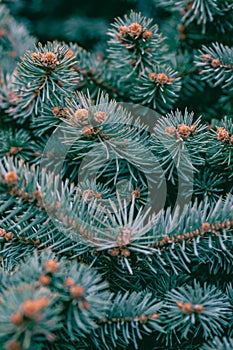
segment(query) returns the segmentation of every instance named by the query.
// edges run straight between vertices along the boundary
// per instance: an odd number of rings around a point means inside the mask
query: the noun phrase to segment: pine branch
[[[18,118],[18,122],[22,122],[31,115],[37,115],[42,112],[42,106],[46,99],[51,99],[60,102],[65,96],[69,96],[72,92],[79,78],[74,68],[76,61],[73,53],[66,47],[55,42],[53,43],[49,43],[43,47],[42,44],[39,43],[34,52],[30,51],[26,52],[15,73],[15,80],[14,85],[17,98],[17,104],[13,111],[14,118]]]
[[[215,337],[213,341],[209,341],[206,345],[205,343],[201,349],[202,350],[213,350],[217,348],[217,349],[222,350],[230,350],[232,348],[233,344],[233,339],[228,339],[225,337],[221,338]]]
[[[204,339],[208,339],[209,336],[222,334],[222,326],[227,325],[227,319],[230,315],[229,304],[226,295],[223,294],[222,291],[210,286],[205,283],[202,288],[195,280],[193,286],[180,287],[167,293],[164,308],[164,317],[166,317],[167,331],[170,332],[178,332],[181,334],[181,338],[186,338],[192,334],[196,336],[200,331],[203,335]]]
[[[196,57],[199,61],[196,61],[196,65],[201,68],[202,79],[205,80],[213,87],[220,85],[225,89],[232,91],[233,87],[233,49],[227,46],[217,43],[213,43],[211,47],[204,46],[200,52],[202,56]]]
[[[0,71],[11,72],[13,71],[16,65],[19,60],[20,56],[24,54],[25,50],[33,46],[35,39],[34,37],[30,36],[26,29],[22,24],[18,24],[9,14],[9,11],[5,5],[1,4],[0,7],[0,49],[1,69]]]

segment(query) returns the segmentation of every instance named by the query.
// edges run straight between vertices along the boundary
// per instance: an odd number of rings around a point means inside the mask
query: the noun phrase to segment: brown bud
[[[142,26],[139,24],[135,22],[136,23],[132,23],[129,27],[128,29],[129,29],[130,34],[132,34],[134,36],[139,36],[141,34],[142,30]]]
[[[217,127],[217,139],[223,142],[227,141],[229,138],[229,134],[227,130],[223,127]]]
[[[194,4],[193,3],[191,0],[190,3],[189,1],[186,5],[186,8],[188,11],[193,9]]]
[[[94,116],[94,120],[98,123],[103,123],[106,119],[107,117],[105,112],[104,112],[99,111],[95,113]]]
[[[186,26],[183,24],[179,24],[181,25],[178,25],[178,29],[181,33],[182,32],[186,29]]]
[[[60,113],[61,108],[57,106],[52,108],[52,113],[53,111],[54,116],[58,116]]]
[[[88,310],[90,306],[87,300],[83,300],[82,303],[82,308],[86,310]]]
[[[58,269],[59,264],[58,263],[55,259],[54,259],[47,261],[44,266],[45,270],[48,272],[56,272]]]
[[[23,349],[22,346],[18,341],[10,340],[11,341],[7,342],[6,346],[6,350],[21,350]]]
[[[127,249],[123,249],[121,253],[122,253],[123,256],[128,257],[130,256],[130,251]]]
[[[137,189],[132,192],[132,196],[135,198],[140,198],[140,189]]]
[[[75,112],[74,117],[74,121],[81,124],[88,124],[88,110],[86,109],[79,109]]]
[[[67,58],[71,58],[75,57],[74,53],[70,48],[65,55]]]
[[[146,40],[148,40],[152,37],[153,33],[151,31],[147,30],[145,30],[143,34],[143,38]]]
[[[198,313],[202,313],[200,312],[204,311],[204,306],[202,305],[195,305],[195,311]]]
[[[40,298],[39,298],[34,301],[38,308],[38,310],[42,310],[41,309],[46,307],[49,303],[49,299],[46,297],[42,297]]]
[[[158,74],[157,75],[156,80],[159,84],[163,85],[167,83],[168,81],[168,76],[164,73],[160,73]]]
[[[154,82],[156,80],[157,74],[153,72],[150,72],[149,74],[149,78],[151,82]]]
[[[21,150],[22,152],[22,148],[20,147],[14,147],[14,146],[10,148],[10,154],[14,155],[18,154]]]
[[[7,96],[7,100],[10,104],[14,104],[18,99],[19,101],[19,99],[15,92],[14,91],[10,91]]]
[[[41,191],[38,190],[34,192],[34,197],[38,200],[42,199],[42,195]]]
[[[124,246],[130,244],[131,241],[132,231],[130,228],[124,227],[123,227],[118,234],[116,238],[116,242],[118,246]]]
[[[103,196],[101,192],[96,192],[96,198],[98,199],[102,199]]]
[[[4,229],[0,229],[0,237],[5,237],[6,233],[6,230]]]
[[[41,54],[41,56],[40,60],[43,65],[47,67],[52,68],[54,69],[58,63],[58,61],[56,55],[52,52],[48,52],[44,54]]]
[[[23,318],[21,314],[20,313],[16,313],[12,315],[10,319],[10,322],[15,325],[18,326],[22,324],[23,322]]]
[[[149,78],[151,82],[156,82],[162,85],[171,83],[175,80],[173,79],[175,78],[169,77],[164,73],[161,73],[157,74],[153,72],[150,72],[149,74]]]
[[[41,276],[40,274],[39,281],[42,285],[49,285],[51,282],[51,278],[49,276],[42,274]]]
[[[202,229],[202,231],[206,232],[210,230],[210,224],[208,222],[204,222],[206,223],[203,223],[201,227]]]
[[[204,54],[200,56],[200,57],[203,62],[208,62],[211,58],[212,60],[212,56],[209,54]]]
[[[180,124],[179,126],[178,124],[177,130],[178,134],[182,139],[186,139],[190,136],[191,132],[190,127],[184,124]]]
[[[8,172],[5,176],[5,181],[9,184],[15,184],[17,182],[18,178],[18,177],[15,171],[12,171]]]
[[[0,37],[1,37],[5,36],[6,32],[5,30],[1,28],[0,31]]]
[[[189,303],[184,303],[182,307],[182,311],[186,314],[191,314],[194,310],[193,304]]]
[[[73,278],[69,277],[68,276],[65,280],[65,282],[66,286],[70,287],[75,285],[75,280]]]
[[[39,309],[34,300],[29,300],[29,299],[25,301],[24,301],[21,306],[21,312],[26,316],[30,318],[33,318],[35,315],[39,310]]]
[[[181,302],[176,302],[176,305],[180,308],[182,308],[184,304]]]
[[[83,287],[79,285],[73,285],[75,286],[71,286],[70,291],[71,296],[74,298],[79,298],[84,296],[84,292],[85,292]]]
[[[17,56],[17,55],[16,51],[9,51],[8,53],[9,57],[14,58]]]
[[[145,323],[147,320],[147,316],[143,314],[143,315],[140,316],[139,319],[141,323]]]
[[[220,62],[219,59],[213,59],[211,62],[211,66],[215,68],[219,67],[220,66]]]
[[[150,318],[154,319],[158,319],[159,317],[159,315],[157,314],[154,314],[150,315]]]
[[[31,55],[31,56],[34,61],[42,59],[41,58],[41,53],[37,52],[39,53],[33,52]]]
[[[125,36],[125,35],[128,31],[129,30],[128,27],[124,26],[120,26],[118,27],[120,34],[120,36]]]
[[[165,128],[165,132],[170,135],[174,135],[176,132],[176,128],[174,126],[170,126]]]
[[[179,39],[182,41],[186,40],[187,37],[186,34],[185,34],[181,32],[179,35]]]
[[[70,112],[69,108],[65,107],[61,109],[61,116],[65,117],[69,116]]]
[[[40,310],[45,307],[49,304],[49,299],[46,297],[42,297],[35,300],[31,300],[29,299],[25,301],[21,304],[21,312],[27,317],[33,319]]]
[[[82,198],[87,201],[91,201],[90,200],[95,198],[96,195],[94,191],[90,189],[86,189],[88,190],[84,190],[82,194]]]
[[[118,256],[119,252],[119,249],[116,248],[112,248],[114,249],[109,250],[109,254],[113,256]]]
[[[82,132],[83,135],[87,137],[91,135],[93,132],[93,126],[92,125],[88,125],[88,126],[83,127]]]
[[[7,241],[11,241],[14,237],[14,234],[11,232],[7,232],[5,236],[5,238]]]

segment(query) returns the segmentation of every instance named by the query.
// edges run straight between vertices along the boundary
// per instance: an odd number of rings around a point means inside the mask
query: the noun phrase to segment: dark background
[[[99,50],[103,50],[107,38],[106,34],[109,26],[113,21],[115,17],[129,13],[131,9],[142,12],[143,15],[154,18],[155,23],[160,24],[160,18],[166,17],[166,13],[160,9],[156,7],[156,0],[103,0],[99,1],[91,0],[12,0],[10,1],[5,1],[10,9],[12,14],[19,22],[23,22],[27,27],[30,33],[35,36],[43,43],[49,40],[69,41],[77,42],[86,49]]]

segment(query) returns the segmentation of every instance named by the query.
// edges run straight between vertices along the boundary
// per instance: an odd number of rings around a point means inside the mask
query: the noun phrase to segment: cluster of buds
[[[128,316],[128,317],[121,318],[117,317],[112,318],[111,320],[107,319],[102,320],[101,323],[113,323],[111,322],[117,323],[128,322],[132,322],[136,321],[141,323],[145,323],[149,320],[148,319],[152,320],[151,319],[155,320],[160,318],[158,314],[152,314],[148,315],[142,314],[143,315],[132,317]]]
[[[69,108],[66,107],[62,108],[58,106],[56,106],[52,108],[53,115],[56,117],[67,117],[70,113],[70,112]]]
[[[9,186],[13,186],[7,192],[16,197],[20,197],[23,201],[23,202],[32,203],[36,206],[41,208],[43,210],[45,209],[44,205],[42,201],[42,195],[41,191],[37,190],[35,192],[31,193],[26,192],[22,189],[18,188],[14,186],[17,182],[18,181],[18,177],[16,173],[13,171],[9,172],[5,175],[5,181]]]
[[[207,233],[212,233],[217,236],[219,233],[219,231],[232,229],[233,225],[233,221],[227,220],[224,222],[218,222],[214,224],[209,224],[211,223],[205,222],[203,223],[200,229],[196,229],[191,232],[187,232],[183,234],[179,234],[176,236],[171,236],[173,237],[166,236],[164,237],[159,241],[154,244],[154,243],[150,246],[157,248],[164,248],[168,247],[168,245],[176,243],[189,242],[190,242],[197,237],[203,235]]]
[[[154,319],[154,320],[159,318],[159,315],[157,314],[152,314],[148,316],[144,314],[140,315],[142,316],[138,316],[134,317],[134,320],[138,320],[141,323],[145,323],[149,320],[147,319]]]
[[[86,131],[87,129],[92,127],[90,124],[88,127],[88,110],[86,109],[79,109],[75,112],[74,117],[74,121],[82,125],[86,125],[85,128]],[[94,120],[97,124],[101,124],[102,123],[106,120],[107,116],[105,112],[101,111],[98,111],[94,113]]]
[[[198,125],[194,125],[196,124],[190,126],[183,124],[179,124],[176,129],[174,126],[172,126],[166,127],[165,130],[166,133],[172,136],[175,135],[178,137],[184,139],[182,140],[186,140],[189,136],[194,134],[196,130],[197,126]]]
[[[204,311],[204,306],[202,305],[197,304],[195,305],[191,303],[176,302],[176,305],[181,309],[184,314],[189,315],[193,313],[200,313]]]
[[[102,199],[102,193],[93,191],[94,190],[88,189],[86,190],[84,190],[82,194],[82,199],[87,202],[89,202],[93,200],[94,199]]]
[[[186,28],[185,24],[182,24],[178,26],[179,36],[180,40],[185,40],[186,38],[186,34],[184,33],[186,29]]]
[[[46,262],[44,266],[44,271],[46,271],[39,276],[39,281],[42,285],[46,286],[50,284],[51,283],[53,274],[57,272],[59,267],[59,263],[55,259],[51,259]]]
[[[152,37],[153,33],[149,30],[145,28],[145,30],[139,23],[135,22],[133,23],[127,27],[128,26],[120,26],[118,27],[119,31],[119,35],[118,33],[117,38],[120,41],[122,41],[122,38],[127,36],[128,35],[133,36],[131,37],[137,38],[141,37],[145,40],[147,41],[148,40]]]
[[[9,151],[6,155],[16,155],[21,152],[23,148],[21,147],[12,146]]]
[[[212,54],[202,54],[200,57],[203,62],[208,63],[214,68],[217,68],[222,64],[218,58],[214,58],[210,55]],[[231,68],[231,65],[228,67]]]
[[[187,4],[186,2],[185,7],[180,10],[181,17],[182,15],[183,17],[186,13],[187,12],[192,11],[193,7],[193,2],[191,1],[187,1]]]
[[[164,73],[157,73],[159,74],[152,72],[149,73],[149,78],[151,82],[153,82],[157,83],[161,85],[170,84],[174,81],[174,78],[168,76]]]
[[[129,250],[125,248],[121,249],[123,248],[112,248],[114,249],[110,249],[108,252],[111,256],[116,257],[118,256],[119,258],[119,256],[128,258],[130,255],[131,254]]]
[[[31,56],[35,64],[36,62],[36,65],[38,60],[43,66],[53,69],[55,69],[59,62],[55,53],[51,52],[48,52],[43,54],[39,52],[33,52]]]
[[[69,277],[68,276],[65,280],[65,285],[68,287],[70,295],[72,299],[77,301],[77,308],[87,309],[89,309],[89,304],[87,300],[85,298],[85,289],[80,285],[75,284],[75,280],[73,278]]]
[[[223,127],[217,127],[217,140],[221,141],[222,142],[229,142],[230,145],[233,146],[233,136],[231,136],[227,130]]]
[[[41,320],[41,310],[45,308],[49,303],[49,299],[46,297],[42,297],[34,300],[30,299],[24,301],[21,305],[19,311],[18,311],[12,315],[10,320],[13,325],[17,326],[21,326],[24,322],[26,320],[36,321]]]
[[[12,241],[14,237],[14,234],[12,232],[8,232],[4,229],[0,229],[0,242],[3,238],[5,241]]]

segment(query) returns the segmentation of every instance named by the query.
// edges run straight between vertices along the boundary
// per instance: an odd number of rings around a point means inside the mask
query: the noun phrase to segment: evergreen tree
[[[12,350],[133,349],[145,350],[166,349],[233,350],[233,198],[232,194],[233,184],[233,38],[233,6],[231,0],[165,0],[128,3],[135,9],[115,19],[104,35],[98,21],[85,18],[79,22],[79,30],[87,20],[101,37],[98,46],[89,52],[73,40],[71,35],[55,41],[41,43],[31,35],[25,26],[12,17],[7,5],[16,16],[28,1],[22,0],[15,3],[0,4],[0,260],[1,267],[0,302],[0,349]],[[41,2],[31,2],[31,8],[38,12],[45,4]],[[74,18],[66,25],[69,30],[74,24]]]

